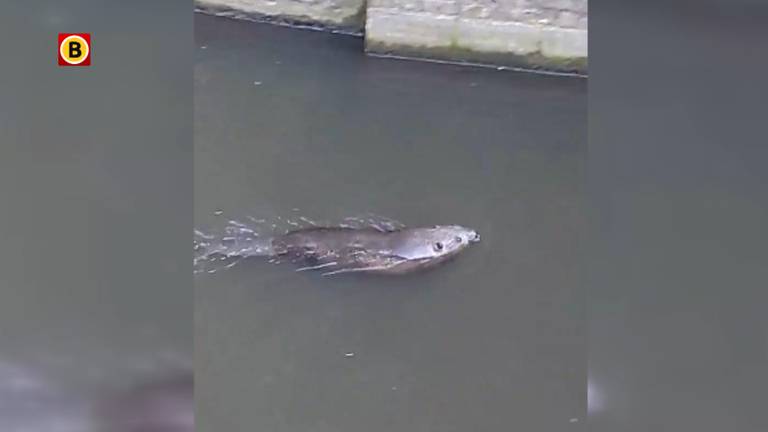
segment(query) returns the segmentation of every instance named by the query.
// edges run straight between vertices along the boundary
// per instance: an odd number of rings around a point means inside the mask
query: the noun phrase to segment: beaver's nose
[[[472,237],[471,238],[472,243],[473,242],[479,242],[480,240],[480,235],[475,230]]]

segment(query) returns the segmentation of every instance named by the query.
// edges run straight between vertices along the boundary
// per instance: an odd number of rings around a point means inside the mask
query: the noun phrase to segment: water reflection
[[[192,432],[194,428],[193,376],[191,371],[165,371],[153,377],[141,379],[125,388],[105,391],[98,397],[93,398],[78,392],[47,377],[41,371],[0,359],[0,418],[3,432]]]
[[[60,388],[33,370],[0,359],[0,418],[2,422],[2,430],[12,432],[81,432],[94,430],[89,423],[87,406],[84,401],[73,398]]]
[[[591,414],[597,413],[603,411],[604,407],[604,400],[603,393],[601,387],[598,387],[593,380],[588,380],[587,389],[587,403],[588,413]]]
[[[142,383],[110,400],[97,411],[97,421],[107,429],[114,432],[192,432],[194,428],[194,416],[193,377],[191,373],[182,373],[160,379]]]

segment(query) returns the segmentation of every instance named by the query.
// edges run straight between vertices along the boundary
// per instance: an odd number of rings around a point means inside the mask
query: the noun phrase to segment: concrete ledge
[[[324,28],[356,34],[365,33],[366,52],[375,54],[533,69],[586,74],[588,62],[587,0],[195,0],[196,8],[206,13],[254,20]]]
[[[365,7],[364,0],[194,0],[197,10],[210,14],[252,19],[260,21],[276,21],[302,25],[319,26],[348,31],[354,33],[361,33],[364,25]]]
[[[566,28],[512,21],[501,21],[445,15],[436,16],[430,13],[408,12],[393,10],[377,10],[369,7],[366,20],[366,50],[371,53],[451,61],[458,61],[534,69],[543,69],[561,72],[587,73],[587,61],[588,34],[586,29]]]

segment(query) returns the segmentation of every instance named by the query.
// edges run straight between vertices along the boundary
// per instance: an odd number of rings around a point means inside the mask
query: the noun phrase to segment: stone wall
[[[370,52],[451,60],[462,60],[490,64],[585,72],[587,67],[587,0],[368,0],[366,30],[366,46]]]
[[[315,23],[354,31],[364,29],[367,51],[371,53],[454,61],[463,61],[495,65],[545,69],[560,71],[587,72],[587,52],[588,0],[195,0],[197,7],[206,11],[220,12],[224,11],[303,23]]]
[[[317,24],[357,32],[361,32],[364,24],[365,0],[195,0],[195,5],[197,9],[204,12],[227,15],[235,17],[285,21],[293,23],[308,24]]]

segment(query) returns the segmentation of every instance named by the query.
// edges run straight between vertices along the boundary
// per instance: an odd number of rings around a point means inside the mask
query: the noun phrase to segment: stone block
[[[242,14],[355,29],[365,28],[366,46],[370,51],[447,60],[470,61],[503,65],[540,67],[552,69],[585,71],[587,54],[587,0],[194,0],[201,9],[214,11],[229,10]]]

